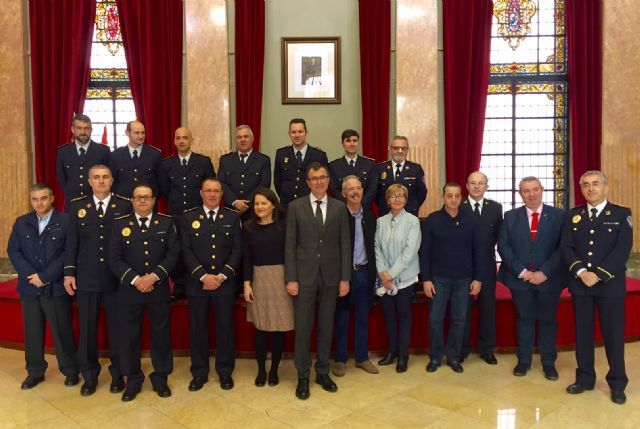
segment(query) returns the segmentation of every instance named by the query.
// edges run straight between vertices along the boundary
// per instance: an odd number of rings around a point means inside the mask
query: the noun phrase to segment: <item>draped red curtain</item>
[[[568,64],[568,83],[570,98],[570,121],[571,153],[575,204],[586,203],[579,188],[579,177],[588,170],[601,169],[602,121],[602,72],[603,50],[603,29],[602,0],[567,0],[565,6]]]
[[[491,24],[493,4],[491,0],[443,0],[444,89],[445,133],[446,177],[448,181],[456,181],[461,184],[465,183],[467,175],[471,172],[478,169],[480,165],[490,67]]]
[[[38,181],[46,182],[53,187],[56,198],[56,207],[62,209],[64,201],[63,195],[56,178],[56,148],[72,139],[71,124],[74,113],[82,113],[89,76],[90,57],[96,5],[94,0],[67,0],[62,8],[58,0],[29,0],[29,7],[32,87],[36,177]]]
[[[236,90],[236,125],[244,124],[250,126],[254,135],[253,149],[259,150],[260,146],[261,115],[262,107],[265,33],[265,0],[235,0],[235,68]]]
[[[162,150],[164,155],[175,154],[175,147],[173,143],[173,133],[181,124],[182,55],[183,41],[183,0],[117,0],[121,29],[128,67],[129,76],[137,117],[145,126],[148,143]]]
[[[360,62],[361,78],[362,126],[361,135],[364,155],[371,157],[379,162],[388,160],[390,77],[390,47],[391,17],[390,0],[359,0]]]

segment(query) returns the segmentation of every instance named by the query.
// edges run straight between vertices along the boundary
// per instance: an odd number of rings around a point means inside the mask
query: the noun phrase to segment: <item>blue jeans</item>
[[[468,296],[471,279],[453,279],[434,276],[433,281],[435,288],[434,298],[430,300],[429,327],[430,346],[429,355],[431,361],[441,362],[442,357],[445,353],[444,336],[444,319],[448,303],[450,303],[449,327],[446,348],[447,362],[460,362],[462,353],[462,346],[464,334],[467,310],[469,302]]]
[[[350,308],[353,304],[355,316],[355,358],[356,362],[362,362],[369,359],[368,350],[368,318],[372,300],[372,291],[373,285],[369,283],[368,271],[366,267],[352,272],[350,293],[345,297],[339,298],[336,306],[335,329],[335,335],[336,349],[334,357],[336,362],[341,362],[345,363],[348,359],[348,353],[347,349]]]

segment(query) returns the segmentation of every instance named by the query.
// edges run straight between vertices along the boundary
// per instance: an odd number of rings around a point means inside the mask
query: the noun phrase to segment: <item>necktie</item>
[[[211,223],[213,223],[215,220],[215,210],[210,210],[208,213],[208,218]]]
[[[97,211],[100,218],[102,218],[104,216],[103,203],[101,200],[99,203],[98,201],[98,207]]]
[[[477,201],[474,205],[474,211],[473,209],[474,214],[480,217],[481,214],[479,208],[479,204]]]
[[[323,224],[323,219],[322,212],[321,208],[322,200],[316,200],[315,202],[317,205],[315,211],[315,215],[316,221],[319,227],[322,228]]]
[[[86,154],[86,150],[82,147],[80,147],[79,150],[79,155],[81,158],[85,156]]]
[[[296,152],[296,157],[299,169],[300,168],[301,168],[303,163],[303,159],[301,150]]]
[[[598,210],[595,208],[590,209],[591,213],[590,221],[594,221],[597,217]]]
[[[399,181],[401,173],[401,163],[397,163],[396,165],[395,180],[398,181]]]
[[[183,158],[182,161],[182,167],[186,167],[187,166],[187,162],[186,158]]]
[[[138,153],[137,149],[134,149],[133,152],[132,159],[136,161],[139,159],[138,154]]]
[[[532,212],[531,229],[531,236],[532,240],[535,240],[536,238],[539,221],[539,213],[535,212],[533,214]]]
[[[141,229],[143,232],[147,230],[147,222],[148,218],[146,217],[140,217],[140,223]]]
[[[240,154],[240,158],[242,163],[246,163],[246,159],[248,155],[246,154]]]
[[[355,162],[352,158],[352,160],[350,160],[350,167],[353,168],[355,167]]]

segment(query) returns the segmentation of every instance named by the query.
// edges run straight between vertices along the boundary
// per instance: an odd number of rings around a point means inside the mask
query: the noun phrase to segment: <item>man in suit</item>
[[[268,156],[253,150],[252,146],[254,138],[251,128],[247,125],[241,125],[236,128],[236,145],[237,151],[223,155],[220,159],[219,172],[218,176],[222,184],[225,202],[227,206],[235,208],[241,215],[243,222],[251,218],[251,208],[250,203],[256,190],[261,187],[266,188],[271,188],[271,162]]]
[[[369,373],[378,374],[378,368],[369,360],[368,341],[368,323],[369,311],[372,303],[376,273],[374,239],[375,241],[376,219],[370,208],[363,204],[363,187],[357,175],[345,176],[341,181],[343,198],[345,199],[348,212],[352,253],[352,268],[350,290],[349,294],[338,299],[336,307],[335,340],[336,344],[335,359],[335,364],[332,370],[333,374],[339,377],[345,375],[345,367],[348,357],[347,344],[350,308],[353,304],[355,312],[355,355],[356,367],[360,368]]]
[[[423,169],[420,165],[407,160],[409,149],[409,145],[408,138],[404,136],[394,136],[389,147],[391,155],[391,160],[377,164],[378,178],[377,204],[380,217],[390,212],[385,199],[386,188],[395,183],[399,183],[405,186],[408,190],[409,196],[404,210],[418,217],[420,207],[426,199],[427,193]]]
[[[478,326],[478,336],[476,349],[481,358],[488,364],[497,365],[497,360],[494,354],[494,348],[496,340],[496,309],[495,305],[496,271],[495,249],[502,220],[503,213],[501,204],[483,196],[488,188],[488,178],[483,172],[475,171],[468,176],[466,186],[469,196],[462,202],[461,209],[465,214],[474,214],[479,218],[481,226],[485,231],[486,254],[488,255],[487,261],[486,276],[476,300],[479,315]],[[469,355],[470,349],[471,325],[471,312],[474,299],[470,296],[463,342],[463,358]]]
[[[59,368],[65,376],[64,385],[73,387],[79,383],[78,368],[72,322],[72,302],[63,285],[63,261],[68,219],[67,215],[59,212],[53,208],[54,195],[50,186],[39,182],[30,187],[30,202],[34,211],[17,218],[8,241],[7,253],[18,274],[18,290],[22,307],[24,328],[26,369],[28,374],[20,387],[24,390],[31,389],[44,380],[44,374],[48,366],[44,357],[45,323],[49,322]]]
[[[274,184],[282,205],[285,209],[289,202],[297,198],[308,195],[310,191],[306,181],[306,172],[309,165],[314,161],[326,166],[328,163],[327,157],[325,152],[309,145],[306,140],[308,135],[305,119],[295,118],[289,122],[289,135],[292,145],[283,147],[277,150],[275,159],[274,172]]]
[[[525,376],[531,366],[536,322],[538,322],[538,345],[545,377],[550,380],[558,380],[558,373],[555,367],[557,330],[556,311],[561,292],[566,282],[566,272],[562,264],[560,250],[560,242],[562,227],[565,217],[565,211],[542,203],[544,188],[537,177],[524,177],[519,184],[519,193],[524,202],[524,206],[506,212],[499,234],[498,249],[502,260],[497,278],[510,289],[517,313],[518,362],[513,371],[514,376]]]
[[[354,175],[358,177],[363,188],[362,206],[370,207],[376,196],[378,185],[378,169],[377,171],[375,160],[358,154],[359,138],[358,132],[352,129],[348,129],[343,132],[341,137],[345,155],[333,161],[329,164],[330,178],[330,189],[333,197],[342,201],[346,201],[342,193],[342,182],[348,176]]]
[[[600,171],[587,171],[580,179],[580,186],[587,203],[572,209],[563,229],[562,248],[564,259],[570,272],[569,288],[572,296],[576,329],[576,353],[577,365],[575,382],[566,388],[569,394],[578,394],[594,388],[596,377],[594,365],[594,346],[595,312],[597,308],[609,369],[606,379],[611,391],[611,400],[617,404],[625,404],[626,398],[624,391],[628,381],[625,370],[624,343],[626,280],[626,263],[632,247],[632,217],[629,209],[611,203],[607,201],[608,183],[607,177]]]
[[[218,179],[208,178],[201,185],[201,194],[203,205],[185,212],[181,220],[181,236],[184,263],[190,276],[187,283],[187,295],[189,310],[189,328],[192,379],[189,385],[190,392],[200,390],[207,381],[210,368],[209,363],[209,314],[212,308],[215,317],[216,335],[216,359],[215,366],[221,388],[225,390],[233,389],[234,384],[232,375],[235,365],[235,349],[233,320],[238,281],[236,274],[239,270],[242,252],[242,235],[240,218],[234,210],[219,207],[223,196],[222,184]]]
[[[73,117],[71,129],[74,137],[72,142],[63,145],[57,148],[56,171],[57,179],[65,195],[65,212],[72,199],[90,194],[88,179],[89,169],[94,165],[99,164],[108,165],[111,153],[109,147],[95,142],[91,138],[92,127],[91,120],[88,116],[81,114]]]
[[[107,165],[97,164],[88,171],[89,183],[93,195],[75,198],[69,207],[69,224],[65,250],[64,287],[69,295],[75,295],[78,309],[79,329],[78,360],[84,381],[80,392],[83,397],[95,393],[101,368],[99,361],[98,336],[98,325],[101,303],[105,308],[109,338],[110,372],[112,379],[110,390],[113,394],[124,390],[124,382],[117,355],[118,349],[118,280],[109,269],[107,261],[108,243],[114,218],[131,213],[131,202],[110,192],[113,178]]]
[[[120,349],[119,355],[122,373],[127,376],[127,384],[121,401],[132,401],[140,391],[144,380],[140,359],[141,349],[141,330],[144,311],[148,310],[151,342],[151,359],[154,370],[149,376],[154,390],[162,398],[171,396],[171,391],[167,384],[168,375],[173,371],[173,358],[171,344],[169,275],[180,255],[180,246],[174,222],[170,216],[154,213],[155,196],[150,185],[140,184],[132,189],[133,213],[114,220],[109,246],[108,260],[110,269],[119,280],[119,294],[118,299],[120,328],[118,334]]]
[[[285,250],[285,278],[287,291],[294,297],[295,346],[294,361],[299,376],[295,395],[302,400],[309,398],[309,379],[311,362],[310,351],[311,332],[317,307],[318,314],[317,327],[317,361],[315,365],[316,381],[325,391],[333,392],[337,391],[337,386],[329,376],[329,364],[336,300],[338,296],[345,296],[349,291],[349,280],[352,274],[350,237],[348,213],[344,204],[338,200],[328,197],[329,174],[327,166],[316,161],[308,165],[306,182],[311,194],[292,201],[288,208]]]
[[[148,184],[151,188],[155,197],[159,192],[158,177],[162,160],[162,156],[160,150],[148,144],[145,144],[146,135],[145,126],[140,122],[135,120],[128,123],[125,132],[129,140],[128,145],[114,150],[111,156],[109,166],[112,172],[114,179],[113,191],[117,194],[129,198],[132,196],[133,189],[138,185],[143,183]]]

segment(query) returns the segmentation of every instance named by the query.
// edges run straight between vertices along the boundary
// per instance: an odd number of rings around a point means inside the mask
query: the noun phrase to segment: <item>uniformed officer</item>
[[[114,220],[109,246],[109,267],[119,280],[119,293],[118,300],[120,328],[118,334],[120,351],[119,355],[122,373],[127,376],[127,385],[122,397],[122,401],[132,401],[140,391],[144,378],[140,363],[141,344],[140,333],[144,309],[148,310],[151,342],[151,360],[155,371],[149,375],[153,388],[160,397],[171,397],[171,391],[167,384],[167,379],[173,368],[170,323],[170,294],[168,277],[180,254],[180,246],[174,221],[170,216],[153,213],[155,198],[150,185],[142,184],[134,187],[132,199],[134,213]]]
[[[630,209],[607,202],[608,180],[602,171],[587,171],[580,179],[580,186],[587,203],[572,209],[562,234],[562,252],[570,273],[569,289],[572,295],[576,332],[576,353],[577,365],[575,382],[566,388],[569,394],[578,394],[594,388],[596,377],[594,366],[594,336],[596,307],[609,367],[606,379],[611,391],[611,400],[617,404],[625,404],[626,398],[624,391],[628,381],[625,371],[624,344],[626,279],[626,263],[632,247],[632,219]]]
[[[378,188],[378,169],[377,171],[375,160],[358,154],[359,138],[359,133],[352,129],[348,129],[342,132],[341,139],[345,155],[333,161],[329,165],[330,179],[330,188],[333,197],[345,202],[342,192],[342,182],[346,176],[355,175],[360,179],[363,190],[362,205],[368,208],[375,199]]]
[[[97,164],[87,172],[93,195],[75,198],[69,206],[69,225],[65,249],[64,286],[69,295],[76,295],[79,321],[79,334],[78,357],[80,368],[84,381],[80,392],[83,397],[95,393],[101,368],[99,361],[98,334],[98,325],[101,303],[105,308],[109,338],[109,353],[111,362],[109,369],[112,379],[110,390],[113,394],[124,390],[124,383],[117,355],[118,351],[118,312],[117,308],[118,290],[118,280],[108,268],[108,241],[110,237],[113,219],[131,212],[131,203],[128,199],[112,194],[110,190],[113,180],[110,169],[105,165]]]
[[[18,274],[18,290],[22,307],[24,328],[26,369],[28,374],[21,386],[22,390],[31,389],[44,380],[44,374],[48,366],[44,358],[45,322],[49,322],[59,368],[65,376],[64,385],[69,386],[77,385],[79,381],[78,370],[72,323],[72,302],[63,285],[63,261],[68,219],[67,215],[59,212],[53,208],[54,195],[51,187],[43,183],[37,183],[30,187],[30,202],[34,211],[17,218],[8,241],[7,253]]]
[[[73,117],[71,129],[74,137],[73,141],[58,147],[57,152],[56,169],[57,179],[65,195],[65,211],[73,197],[74,198],[91,194],[88,182],[88,171],[94,165],[99,164],[108,165],[111,152],[108,146],[97,143],[91,140],[92,125],[90,117],[80,114]]]
[[[427,198],[427,188],[425,182],[423,169],[419,164],[406,160],[409,150],[409,143],[407,137],[403,136],[394,136],[390,146],[391,160],[377,164],[379,178],[377,196],[377,202],[380,217],[390,212],[385,199],[386,188],[395,183],[399,183],[405,186],[408,190],[409,196],[404,210],[418,217],[419,208]]]
[[[209,178],[203,182],[201,192],[203,206],[187,211],[181,219],[181,236],[184,261],[190,276],[186,289],[189,309],[191,372],[193,377],[189,385],[189,391],[199,391],[208,380],[209,368],[209,312],[213,308],[216,330],[216,357],[215,368],[218,375],[221,388],[227,390],[232,389],[234,385],[232,374],[235,366],[233,317],[237,287],[237,276],[242,252],[241,225],[239,215],[233,210],[219,207],[223,194],[222,186],[219,180]]]
[[[251,216],[250,203],[256,190],[261,187],[266,188],[271,188],[271,162],[268,156],[252,149],[254,138],[251,128],[247,125],[241,125],[236,128],[236,145],[237,151],[223,155],[220,159],[219,173],[218,177],[222,184],[225,203],[228,207],[233,207],[240,213],[243,220],[248,220]]]
[[[293,145],[283,147],[277,150],[276,155],[274,169],[274,184],[282,205],[284,208],[292,200],[309,194],[310,190],[306,182],[306,172],[308,165],[312,162],[318,162],[326,166],[328,165],[328,160],[325,152],[309,145],[306,140],[308,134],[305,120],[300,118],[293,118],[289,124],[289,136]]]
[[[153,191],[153,195],[157,195],[159,191],[158,178],[162,158],[160,150],[150,145],[145,143],[146,134],[144,125],[138,121],[132,121],[127,124],[125,133],[129,139],[128,145],[114,150],[111,156],[109,165],[114,179],[113,190],[116,194],[130,198],[133,190],[137,185],[144,183],[150,185]]]

